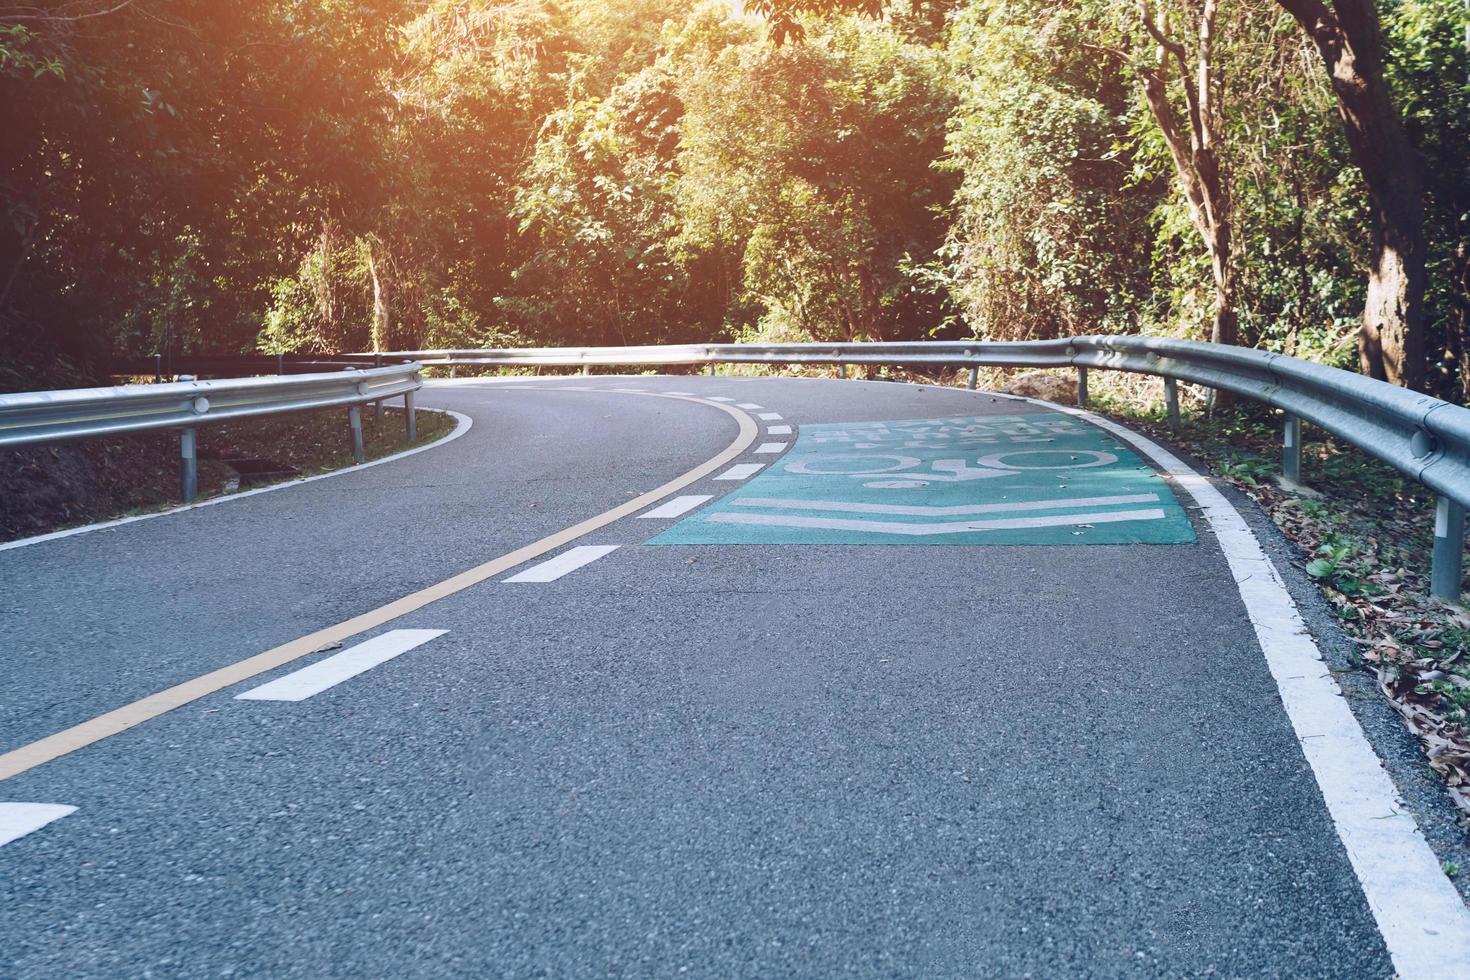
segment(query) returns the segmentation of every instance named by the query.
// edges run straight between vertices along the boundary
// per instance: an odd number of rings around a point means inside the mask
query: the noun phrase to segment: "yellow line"
[[[725,404],[694,398],[647,393],[651,397],[668,397],[720,409],[738,420],[739,434],[723,452],[669,482],[619,506],[379,608],[156,693],[29,744],[0,755],[0,781],[12,777],[155,718],[181,706],[379,626],[484,581],[638,511],[708,475],[742,454],[756,440],[760,429],[746,413]]]

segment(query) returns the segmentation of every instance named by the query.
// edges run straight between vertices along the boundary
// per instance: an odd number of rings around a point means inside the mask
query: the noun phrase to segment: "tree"
[[[1148,0],[1138,0],[1139,20],[1157,46],[1155,63],[1141,69],[1144,97],[1167,146],[1194,225],[1209,255],[1215,288],[1212,342],[1232,345],[1238,342],[1236,302],[1237,277],[1233,249],[1233,210],[1231,181],[1222,157],[1224,114],[1220,102],[1221,81],[1215,44],[1219,0],[1204,0],[1197,12],[1197,31],[1191,47],[1174,36],[1163,8],[1155,12]],[[1182,122],[1174,108],[1170,89],[1177,81],[1185,106]]]
[[[1136,174],[1142,169],[1130,130],[1137,100],[1136,82],[1121,66],[1127,57],[1058,41],[1096,32],[1083,4],[1035,0],[972,0],[952,20],[948,51],[957,102],[949,121],[945,167],[958,175],[942,272],[976,335],[988,339],[1049,338],[1079,333],[1128,332],[1138,328],[1137,299],[1150,293],[1151,212],[1165,193],[1162,180]]]
[[[1330,77],[1352,160],[1362,173],[1369,197],[1373,236],[1367,295],[1359,341],[1361,369],[1367,375],[1417,389],[1423,385],[1425,362],[1425,298],[1427,245],[1424,235],[1424,188],[1419,156],[1410,143],[1384,72],[1384,42],[1376,0],[1277,0],[1315,44]]]

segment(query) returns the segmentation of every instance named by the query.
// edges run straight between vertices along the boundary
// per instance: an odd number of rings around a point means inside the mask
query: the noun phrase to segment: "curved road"
[[[407,459],[226,503],[0,552],[0,772],[0,800],[77,808],[0,846],[0,977],[587,977],[1362,976],[1436,976],[1371,905],[1373,862],[1350,862],[1323,757],[1306,755],[1232,570],[1195,500],[1118,437],[1039,404],[922,386],[789,380],[636,377],[436,385],[421,400],[474,419],[461,438]],[[619,507],[633,511],[579,534],[560,532]],[[498,561],[550,536],[540,555]],[[657,501],[637,498],[681,478]]]

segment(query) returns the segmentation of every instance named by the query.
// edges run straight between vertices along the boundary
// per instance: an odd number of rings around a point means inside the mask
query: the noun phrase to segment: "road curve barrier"
[[[1114,370],[1159,376],[1164,380],[1166,405],[1171,425],[1179,422],[1178,382],[1194,384],[1269,404],[1284,411],[1282,476],[1289,482],[1301,483],[1301,423],[1315,424],[1390,465],[1437,494],[1431,593],[1458,601],[1462,579],[1465,508],[1470,505],[1470,410],[1380,381],[1289,356],[1228,345],[1143,336],[1078,336],[1038,341],[944,341],[764,344],[718,344],[406,351],[327,355],[333,363],[381,364],[406,358],[428,367],[505,366],[581,368],[600,367],[713,366],[719,364],[801,365],[812,364],[970,368],[969,387],[975,388],[978,367],[1072,368],[1078,372],[1078,403],[1086,406],[1088,371]],[[321,355],[307,357],[277,356],[271,360],[277,372],[290,370],[292,365],[319,362]]]
[[[1089,370],[1115,370],[1163,377],[1169,420],[1179,423],[1178,382],[1229,392],[1277,407],[1285,413],[1283,475],[1289,482],[1301,482],[1301,424],[1305,421],[1338,436],[1437,493],[1431,593],[1458,601],[1462,579],[1465,507],[1470,506],[1470,409],[1353,373],[1284,355],[1228,345],[1143,336],[1079,336],[1052,340],[1004,342],[965,341],[667,345],[663,346],[400,351],[368,355],[333,355],[342,359],[413,358],[428,366],[532,366],[567,367],[747,364],[787,365],[814,364],[971,368],[969,386],[975,387],[977,367],[1076,368],[1080,404],[1086,406]]]
[[[351,367],[329,372],[200,381],[185,375],[177,382],[0,394],[0,449],[165,429],[180,431],[181,495],[186,503],[197,496],[196,429],[205,424],[346,405],[354,460],[360,464],[364,459],[360,409],[365,403],[379,405],[388,398],[403,396],[409,441],[416,439],[415,393],[422,387],[421,365],[411,362],[376,368]]]

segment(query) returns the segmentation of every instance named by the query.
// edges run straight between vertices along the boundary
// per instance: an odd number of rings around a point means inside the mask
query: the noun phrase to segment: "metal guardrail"
[[[1434,595],[1459,600],[1462,578],[1465,508],[1470,505],[1470,409],[1345,371],[1288,356],[1237,347],[1171,339],[1130,336],[1081,336],[1047,341],[987,342],[814,343],[759,345],[723,344],[629,347],[398,351],[371,355],[334,355],[345,359],[412,358],[428,366],[544,366],[567,367],[756,364],[853,364],[971,368],[969,386],[975,388],[977,367],[1076,368],[1080,404],[1086,405],[1088,370],[1116,370],[1163,377],[1170,422],[1178,424],[1178,382],[1221,390],[1277,407],[1285,412],[1283,477],[1298,484],[1301,478],[1301,422],[1306,421],[1334,434],[1431,489],[1438,494],[1431,590]]]
[[[196,429],[199,425],[290,412],[346,406],[354,459],[361,464],[364,458],[360,406],[399,396],[404,397],[409,440],[417,438],[414,394],[422,385],[420,364],[408,363],[373,369],[350,368],[328,373],[199,381],[188,378],[172,383],[0,394],[0,449],[164,429],[180,430],[181,494],[187,503],[197,495]]]
[[[1086,405],[1089,370],[1117,370],[1163,377],[1170,422],[1179,423],[1178,382],[1183,382],[1229,392],[1279,408],[1285,413],[1283,477],[1301,483],[1301,424],[1304,420],[1340,437],[1434,491],[1438,495],[1431,590],[1436,596],[1459,599],[1462,578],[1465,507],[1470,506],[1470,410],[1369,378],[1292,357],[1237,347],[1171,339],[1130,336],[1080,336],[1046,341],[998,342],[968,341],[874,343],[712,344],[612,347],[402,351],[330,355],[332,361],[379,365],[387,360],[411,359],[429,367],[520,366],[589,368],[595,366],[713,366],[717,364],[851,364],[923,367],[970,367],[969,387],[975,388],[978,367],[1072,368],[1078,372],[1079,404]],[[276,360],[278,372],[303,359],[286,356]]]
[[[310,355],[306,356],[261,354],[245,355],[195,355],[169,356],[155,354],[144,357],[123,357],[114,359],[110,366],[112,375],[152,376],[156,382],[185,371],[194,376],[207,375],[234,377],[245,375],[274,374],[281,375],[326,372],[363,364],[360,359]],[[374,366],[396,363],[399,359],[378,358]]]

